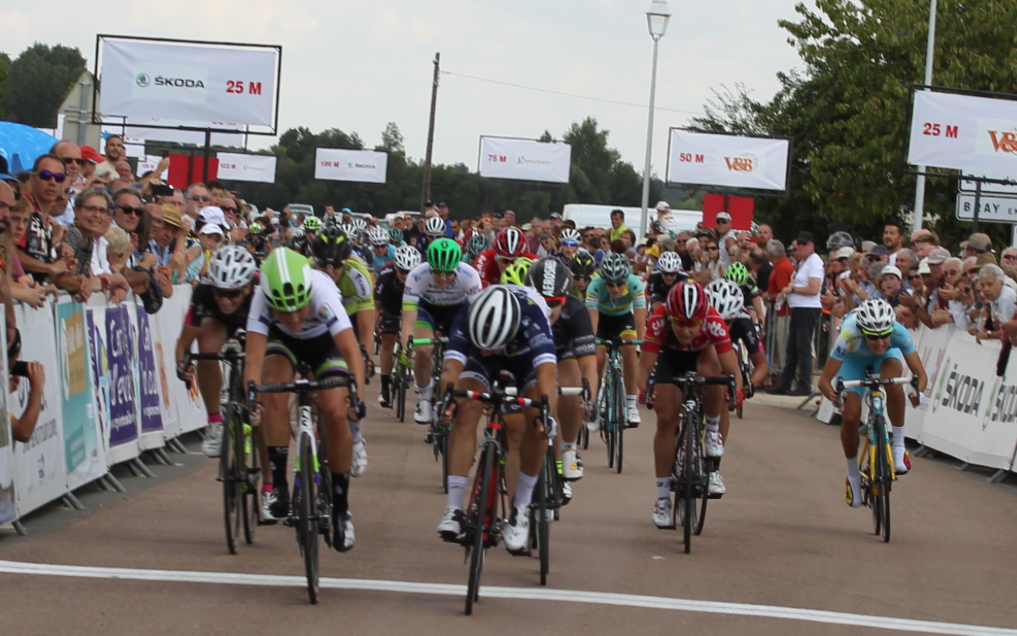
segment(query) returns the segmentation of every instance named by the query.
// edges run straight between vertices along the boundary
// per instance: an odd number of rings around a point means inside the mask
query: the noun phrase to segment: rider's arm
[[[641,346],[640,362],[638,380],[638,385],[640,392],[644,391],[657,360],[664,335],[667,321],[663,308],[654,311],[647,322],[647,330]]]
[[[921,394],[925,390],[927,383],[927,375],[918,353],[915,351],[904,355],[905,362],[914,375],[918,378],[918,390]]]
[[[742,383],[742,375],[739,368],[738,358],[732,349],[722,353],[718,352],[718,357],[723,373],[735,376],[736,390],[740,392],[743,388]]]
[[[261,383],[262,366],[264,359],[267,346],[267,335],[260,333],[252,332],[249,327],[246,340],[244,367],[245,379],[245,386],[250,382],[257,384]]]
[[[634,315],[636,332],[638,340],[642,340],[645,334],[645,328],[647,315],[647,311],[645,307],[634,309]]]
[[[836,402],[836,394],[832,382],[833,379],[842,366],[842,361],[831,357],[829,357],[826,363],[818,384],[818,389],[822,395],[832,402]]]
[[[377,309],[362,309],[355,314],[358,326],[358,332],[360,336],[360,344],[369,352],[372,350],[374,341],[374,333],[377,316]]]
[[[442,366],[440,382],[440,386],[443,390],[450,382],[455,386],[465,365],[460,360],[454,359],[446,358]]]
[[[553,414],[557,412],[558,391],[557,387],[558,383],[557,378],[557,364],[550,362],[546,362],[536,366],[536,386],[538,395],[546,395],[548,399],[549,409],[548,413]]]
[[[332,335],[334,341],[336,346],[346,362],[357,383],[358,390],[362,390],[365,385],[365,367],[359,344],[353,332],[352,328],[348,328]],[[248,343],[250,343],[250,334],[248,337]],[[360,399],[363,399],[363,395],[359,395]]]
[[[632,302],[637,338],[641,340],[645,334],[645,325],[647,317],[647,297],[645,293],[645,288],[642,282],[637,279],[628,281],[633,292],[633,298]]]
[[[650,376],[656,363],[658,356],[657,352],[651,353],[644,348],[641,353],[640,358],[639,374],[638,379],[638,387],[641,392],[645,390]]]
[[[176,359],[178,371],[184,371],[181,367],[185,354],[191,350],[191,345],[197,337],[200,332],[200,327],[185,324],[177,341],[176,350]]]
[[[407,277],[403,292],[402,303],[402,314],[400,340],[400,346],[406,348],[412,335],[417,316],[421,289],[420,276],[422,272],[421,267],[427,267],[427,263],[423,263],[412,270]]]

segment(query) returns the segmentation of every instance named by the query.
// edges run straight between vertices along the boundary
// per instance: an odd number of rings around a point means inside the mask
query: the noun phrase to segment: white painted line
[[[638,595],[538,588],[520,588],[483,586],[482,597],[522,600],[568,602],[714,614],[758,617],[890,630],[962,636],[1017,635],[1016,629],[927,621],[787,607],[680,599]],[[211,584],[286,587],[305,587],[306,581],[303,576],[263,575],[234,573],[72,566],[0,561],[0,573],[88,578]],[[453,596],[465,596],[466,586],[460,585],[362,579],[321,578],[321,588]]]

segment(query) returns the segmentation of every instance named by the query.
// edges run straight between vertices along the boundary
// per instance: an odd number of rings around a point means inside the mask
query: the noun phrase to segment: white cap
[[[212,223],[206,223],[198,233],[207,235],[216,234],[224,237],[225,235],[222,229],[219,225]]]
[[[655,207],[658,212],[663,211],[670,211],[670,206],[667,201],[660,200],[662,201],[658,201]]]
[[[198,218],[207,224],[210,223],[225,227],[227,223],[223,210],[217,206],[206,206],[199,211]]]
[[[852,247],[846,246],[837,250],[836,255],[836,259],[845,258],[850,258],[854,255],[855,251]]]
[[[903,279],[900,269],[895,266],[887,265],[881,271],[881,276],[890,274],[895,276],[899,279]]]
[[[925,274],[931,274],[931,270],[929,266],[928,259],[929,258],[925,257],[920,260],[918,268],[918,275]]]

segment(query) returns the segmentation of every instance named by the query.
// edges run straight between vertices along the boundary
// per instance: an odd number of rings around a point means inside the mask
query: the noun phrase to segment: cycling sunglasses
[[[882,334],[875,334],[865,333],[865,339],[874,341],[883,340],[889,338],[892,332],[892,330]]]
[[[674,316],[669,316],[670,323],[675,326],[680,328],[697,329],[703,324],[704,320],[702,319],[690,321]]]
[[[215,297],[233,300],[238,298],[244,293],[244,289],[236,289],[230,290],[215,288],[213,288],[213,293]]]
[[[545,297],[545,301],[549,308],[554,308],[563,305],[566,301],[566,296],[558,296],[556,297]]]
[[[568,240],[564,240],[560,242],[562,246],[578,247],[578,242],[576,241]]]
[[[613,282],[605,281],[605,287],[617,288],[626,286],[626,281],[619,281]]]
[[[33,175],[37,176],[40,180],[48,181],[52,180],[58,183],[63,183],[66,178],[66,174],[62,173],[53,173],[49,171],[41,171],[33,172]]]

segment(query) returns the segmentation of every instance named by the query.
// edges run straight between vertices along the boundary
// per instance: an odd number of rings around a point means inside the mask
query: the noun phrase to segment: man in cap
[[[940,295],[940,290],[948,286],[943,270],[943,264],[952,257],[946,248],[935,248],[919,264],[919,273],[922,277],[924,292],[928,300],[924,305],[919,302],[913,302],[913,297],[900,297],[900,304],[915,309],[918,319],[929,328],[935,328],[949,321],[949,300]]]
[[[893,265],[887,265],[881,270],[882,293],[884,298],[892,307],[896,307],[900,304],[899,300],[902,293],[905,291],[903,287],[903,277],[900,269]]]
[[[912,233],[910,239],[911,248],[919,260],[925,257],[934,249],[939,246],[939,236],[934,232],[927,229],[919,229]]]
[[[551,213],[549,218],[551,227],[556,233],[560,231],[563,226],[563,218],[561,214],[557,212]]]
[[[658,217],[652,222],[652,229],[654,233],[665,234],[672,232],[677,232],[678,228],[676,223],[671,215],[671,208],[667,201],[661,200],[656,203],[655,209]]]
[[[975,233],[970,235],[969,239],[961,243],[961,248],[964,250],[963,257],[975,257],[979,265],[996,264],[996,259],[993,250],[991,240],[985,233]]]
[[[778,385],[770,393],[781,395],[794,395],[807,396],[812,395],[812,343],[816,324],[821,314],[822,305],[820,297],[820,291],[825,271],[822,259],[816,254],[812,234],[806,231],[799,234],[796,241],[798,264],[789,284],[780,291],[791,310],[790,329],[782,373]],[[792,385],[797,368],[798,388],[792,392]]]
[[[716,229],[714,233],[715,240],[719,249],[718,261],[723,271],[726,270],[733,260],[733,257],[740,253],[737,248],[737,232],[731,228],[732,218],[729,213],[721,211],[715,216],[716,224]]]

